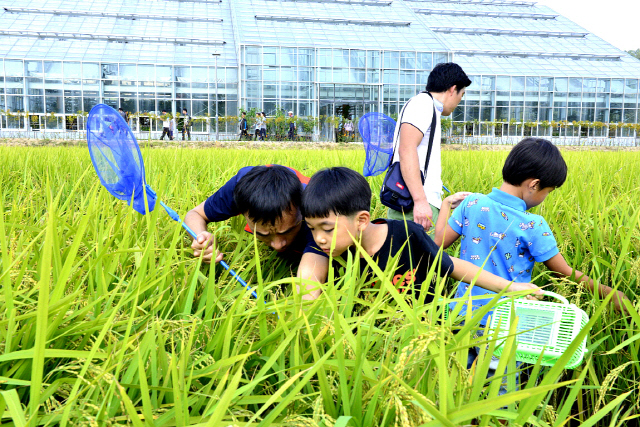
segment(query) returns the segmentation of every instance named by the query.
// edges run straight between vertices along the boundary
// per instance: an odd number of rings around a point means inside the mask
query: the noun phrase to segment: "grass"
[[[535,270],[536,284],[552,283],[555,289],[590,314],[589,355],[577,370],[533,368],[532,379],[520,390],[516,390],[513,336],[501,356],[508,394],[497,396],[502,378],[485,379],[494,335],[474,338],[480,316],[468,317],[462,329],[456,319],[442,320],[442,303],[423,304],[398,293],[391,284],[392,271],[381,271],[368,259],[350,259],[331,275],[320,300],[305,304],[292,291],[291,270],[244,233],[239,218],[213,226],[228,263],[258,291],[256,301],[220,267],[205,265],[191,256],[186,234],[159,209],[144,217],[112,198],[99,184],[85,149],[74,147],[1,147],[0,152],[0,248],[1,252],[0,333],[0,414],[3,426],[59,425],[64,426],[124,425],[145,426],[388,426],[522,425],[543,426],[636,425],[640,412],[640,316],[620,317],[586,290],[570,281],[555,279],[542,269]],[[640,266],[639,192],[640,152],[566,152],[570,179],[537,209],[548,221],[569,264],[626,294],[638,306]],[[324,166],[346,165],[360,171],[364,158],[360,150],[143,149],[148,181],[168,205],[183,213],[203,200],[242,166],[273,163],[289,165],[309,175]],[[443,157],[444,180],[449,189],[485,192],[498,185],[506,151],[444,152]],[[466,370],[467,349],[477,345],[489,347],[472,370]],[[385,216],[376,195],[382,176],[370,179],[374,192],[372,217]],[[435,296],[448,296],[455,283],[439,279]],[[369,262],[372,279],[357,275],[359,262]]]

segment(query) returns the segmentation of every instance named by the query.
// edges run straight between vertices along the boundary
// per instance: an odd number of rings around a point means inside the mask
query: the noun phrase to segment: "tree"
[[[640,49],[638,49],[634,51],[632,50],[628,50],[627,53],[628,53],[636,58],[640,60]]]

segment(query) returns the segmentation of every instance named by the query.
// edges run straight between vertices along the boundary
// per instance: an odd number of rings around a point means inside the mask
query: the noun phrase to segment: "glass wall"
[[[0,110],[7,112],[0,125],[4,128],[24,128],[23,121],[15,120],[11,113],[28,112],[30,116],[61,116],[59,119],[43,119],[32,117],[29,121],[31,130],[44,129],[77,130],[77,121],[66,116],[77,116],[88,111],[95,105],[102,102],[115,108],[122,108],[129,113],[160,113],[163,109],[174,113],[186,108],[191,116],[237,115],[238,109],[238,68],[222,67],[202,67],[123,63],[96,63],[17,60],[0,60]]]

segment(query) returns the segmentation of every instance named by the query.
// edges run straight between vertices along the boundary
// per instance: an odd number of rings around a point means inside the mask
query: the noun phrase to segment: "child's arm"
[[[478,275],[475,284],[485,289],[498,293],[507,287],[510,292],[529,290],[534,290],[533,294],[526,297],[528,299],[535,300],[542,296],[542,290],[534,284],[513,282],[497,276],[487,271],[482,270],[474,264],[454,257],[450,257],[454,265],[454,269],[450,274],[451,278],[469,283]]]
[[[456,208],[467,196],[471,194],[470,192],[459,192],[445,198],[442,203],[441,207],[435,227],[435,233],[434,240],[437,245],[446,249],[460,237],[460,234],[456,233],[448,224],[448,222],[452,208]]]
[[[571,278],[575,277],[576,282],[585,282],[589,290],[593,293],[595,286],[593,280],[589,278],[586,274],[574,269],[567,263],[562,254],[559,253],[543,263],[547,268],[561,276]],[[611,300],[618,311],[626,313],[628,312],[623,302],[624,299],[629,299],[621,292],[618,290]],[[613,289],[609,287],[601,284],[599,284],[597,289],[600,298],[605,298]]]

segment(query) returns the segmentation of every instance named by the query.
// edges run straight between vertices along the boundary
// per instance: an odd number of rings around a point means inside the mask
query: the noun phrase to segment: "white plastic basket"
[[[517,334],[515,338],[517,343],[516,356],[517,361],[535,364],[542,353],[541,365],[546,366],[553,366],[559,357],[563,355],[567,348],[587,323],[589,319],[586,313],[575,305],[569,303],[567,299],[553,292],[543,291],[545,295],[561,300],[563,304],[552,302],[536,301],[521,299],[513,300],[505,300],[497,305],[491,317],[490,328],[496,330],[497,337],[504,338],[508,336],[511,323],[512,307],[518,319]],[[586,350],[586,336],[565,366],[569,370],[581,365]],[[494,355],[500,356],[504,350],[500,340],[494,351]]]

